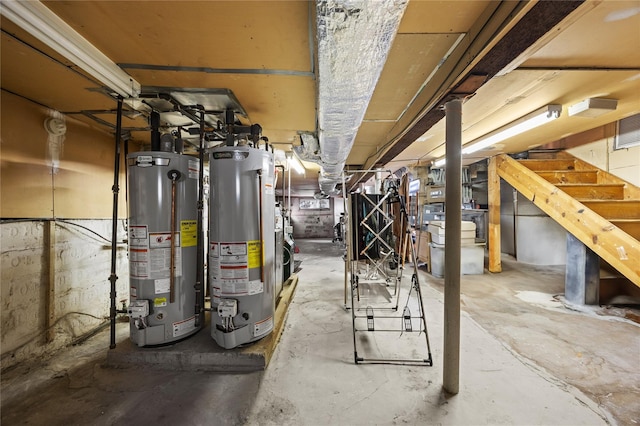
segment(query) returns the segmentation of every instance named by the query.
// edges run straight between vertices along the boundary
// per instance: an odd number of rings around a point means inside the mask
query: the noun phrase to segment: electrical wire
[[[92,314],[81,312],[74,311],[66,313],[60,317],[51,325],[41,330],[29,339],[20,345],[13,349],[7,353],[3,354],[3,357],[10,356],[14,354],[18,351],[34,341],[39,338],[51,329],[57,326],[60,322],[68,317],[68,316],[73,315],[87,316],[99,320],[106,321],[110,318],[108,316],[102,317],[96,316]],[[102,327],[106,322],[100,324]]]
[[[27,219],[24,218],[20,219],[2,219],[0,222],[2,224],[9,223],[32,222],[37,222],[52,221],[58,224],[66,224],[74,226],[85,230],[91,233],[96,236],[101,240],[106,243],[111,244],[111,240],[95,231],[85,226],[69,220],[55,218],[51,219]],[[126,220],[122,218],[122,225],[125,230],[127,226]],[[125,240],[115,242],[118,244],[124,244],[128,242]],[[62,225],[61,228],[66,229]]]

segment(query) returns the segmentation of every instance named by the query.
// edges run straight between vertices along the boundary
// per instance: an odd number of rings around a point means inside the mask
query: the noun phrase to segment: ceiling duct
[[[295,144],[292,149],[296,155],[300,160],[312,162],[319,164],[323,164],[320,155],[320,147],[318,141],[313,134],[306,133],[302,133],[298,136],[300,136],[301,144],[296,146]]]
[[[323,194],[334,194],[337,183],[341,181],[342,172],[385,62],[407,4],[407,0],[382,0],[378,1],[362,0],[317,0],[318,73],[318,130],[322,170],[320,175],[319,184]]]

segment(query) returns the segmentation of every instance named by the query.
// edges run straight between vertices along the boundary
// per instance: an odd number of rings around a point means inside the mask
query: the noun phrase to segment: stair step
[[[640,219],[610,219],[610,222],[631,236],[640,241]]]
[[[636,286],[629,280],[623,277],[604,274],[605,276],[601,275],[599,289],[599,298],[600,304],[623,304],[627,305],[640,303],[640,288]]]
[[[537,171],[536,173],[552,184],[571,183],[575,183],[594,184],[598,183],[598,170],[546,170],[544,171]]]
[[[562,150],[554,149],[547,150],[532,150],[528,151],[528,159],[549,159],[568,158],[566,151]]]
[[[571,170],[575,170],[575,163],[574,159],[527,159],[523,160],[518,160],[518,162],[531,170],[536,171],[548,171]]]
[[[556,186],[569,195],[579,200],[624,200],[624,184],[577,184],[572,183],[568,184],[557,184]]]
[[[614,219],[618,220],[623,219],[640,219],[640,200],[624,200],[620,201],[606,200],[585,200],[580,202],[604,218],[610,220]]]

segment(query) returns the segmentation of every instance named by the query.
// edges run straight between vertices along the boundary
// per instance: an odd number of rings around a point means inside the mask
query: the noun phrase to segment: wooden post
[[[488,215],[489,227],[488,232],[489,271],[493,273],[497,273],[501,272],[501,239],[500,216],[500,178],[497,169],[496,157],[489,158],[488,179]]]

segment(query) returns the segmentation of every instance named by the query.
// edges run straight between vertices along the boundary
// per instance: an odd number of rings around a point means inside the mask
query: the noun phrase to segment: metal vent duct
[[[344,1],[318,0],[317,5],[318,70],[318,136],[321,154],[321,163],[322,168],[319,180],[320,189],[325,194],[334,193],[349,154],[351,150],[359,127],[363,119],[407,4],[407,0],[384,0],[374,1],[368,0]]]

